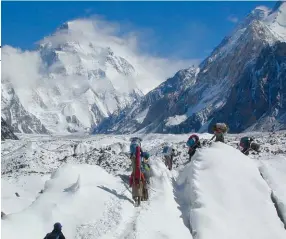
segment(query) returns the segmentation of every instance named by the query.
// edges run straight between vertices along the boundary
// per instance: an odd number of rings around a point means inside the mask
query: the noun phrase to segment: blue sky
[[[202,59],[207,56],[210,52],[234,27],[237,22],[242,19],[253,9],[257,6],[262,5],[273,7],[276,2],[258,2],[253,2],[2,2],[2,45],[9,45],[23,49],[35,49],[35,43],[51,33],[64,22],[78,18],[87,17],[94,15],[102,16],[105,20],[118,23],[122,27],[122,31],[136,30],[137,32],[141,32],[143,37],[141,49],[152,55],[166,58],[170,57],[182,59]]]

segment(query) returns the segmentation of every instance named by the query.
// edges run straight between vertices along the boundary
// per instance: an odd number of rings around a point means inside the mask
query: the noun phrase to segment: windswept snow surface
[[[7,140],[2,143],[2,211],[7,214],[2,220],[2,237],[11,239],[22,238],[30,239],[43,238],[52,228],[53,223],[57,221],[62,222],[65,238],[86,239],[117,239],[130,238],[171,239],[175,238],[224,239],[278,239],[286,238],[286,232],[271,197],[274,192],[282,206],[286,202],[283,186],[285,167],[273,161],[272,168],[272,159],[285,156],[282,145],[285,141],[284,133],[272,135],[276,143],[268,142],[270,137],[265,134],[256,134],[262,145],[262,158],[258,155],[243,156],[236,148],[218,143],[199,149],[190,164],[188,160],[186,141],[189,135],[152,134],[135,136],[143,137],[143,149],[151,153],[150,163],[152,170],[151,184],[149,189],[150,197],[149,201],[141,203],[141,207],[134,207],[128,181],[130,173],[130,160],[128,155],[130,139],[133,135],[102,135],[90,136],[77,134],[68,136],[19,135],[20,140]],[[169,171],[162,161],[162,149],[166,142],[170,144],[177,150],[173,170]],[[226,142],[235,147],[238,139],[241,135],[226,135]],[[211,134],[200,134],[201,139],[210,140]],[[260,174],[265,167],[264,180]],[[16,191],[20,196],[16,196]]]
[[[2,238],[43,238],[46,233],[51,230],[51,226],[58,220],[63,224],[63,230],[67,238],[98,238],[120,221],[121,207],[133,207],[129,201],[124,199],[124,195],[122,195],[123,200],[118,199],[115,194],[125,190],[119,179],[107,173],[101,168],[97,166],[85,165],[65,165],[55,172],[50,179],[45,185],[44,193],[38,197],[32,205],[20,213],[9,215],[6,220],[2,221]],[[118,209],[117,213],[110,213],[109,210],[114,210]]]
[[[271,200],[271,191],[267,184],[260,175],[257,165],[253,160],[245,156],[235,149],[220,143],[216,143],[210,148],[204,150],[199,153],[192,163],[188,164],[179,177],[178,184],[185,184],[185,189],[183,193],[184,198],[189,202],[189,219],[193,234],[195,238],[204,238],[221,239],[223,238],[242,239],[267,239],[274,238],[279,239],[286,238],[286,232],[281,221],[280,221],[274,206]]]

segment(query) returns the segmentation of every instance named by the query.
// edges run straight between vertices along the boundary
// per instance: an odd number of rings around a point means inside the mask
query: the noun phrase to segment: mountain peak
[[[278,1],[273,8],[270,14],[274,13],[272,12],[276,12],[280,10],[281,10],[286,7],[286,2],[284,1]]]
[[[265,6],[259,6],[255,8],[251,13],[257,20],[262,20],[266,18],[271,11],[272,10]]]
[[[62,24],[58,29],[59,30],[64,30],[79,31],[83,31],[83,28],[85,31],[94,30],[93,21],[86,19],[75,19],[77,20],[68,21]]]

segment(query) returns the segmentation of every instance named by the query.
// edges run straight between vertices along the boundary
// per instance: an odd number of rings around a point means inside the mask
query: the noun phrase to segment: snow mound
[[[271,198],[271,190],[261,176],[256,163],[251,159],[245,156],[235,149],[229,146],[219,143],[215,143],[212,147],[198,152],[193,162],[186,166],[179,176],[178,181],[178,185],[185,185],[185,189],[182,197],[189,206],[190,210],[189,218],[193,236],[196,238],[206,238],[219,239],[223,238],[242,239],[251,239],[255,238],[266,239],[273,238],[280,239],[285,238],[286,234],[283,223],[280,221]]]
[[[120,219],[120,214],[117,220],[109,218],[104,218],[109,204],[120,205],[127,201],[117,202],[115,197],[116,188],[119,192],[125,190],[124,186],[120,183],[120,179],[114,177],[98,166],[84,165],[67,164],[53,173],[50,180],[46,182],[44,192],[35,200],[33,204],[22,212],[8,215],[2,222],[2,238],[42,238],[50,231],[52,226],[56,221],[60,221],[63,225],[63,231],[66,238],[97,238],[102,235],[101,227],[102,221],[106,220],[104,228],[109,228],[107,224],[118,223]],[[129,201],[129,207],[133,207]],[[108,189],[113,187],[113,191]]]

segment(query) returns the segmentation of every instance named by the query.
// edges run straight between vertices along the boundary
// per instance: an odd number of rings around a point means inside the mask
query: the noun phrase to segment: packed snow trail
[[[282,239],[286,238],[286,232],[282,223],[277,215],[274,205],[271,200],[271,191],[267,184],[262,178],[255,162],[230,146],[220,143],[216,143],[209,148],[203,150],[198,153],[190,164],[186,166],[179,176],[178,183],[185,185],[186,189],[181,196],[190,205],[189,210],[190,215],[189,219],[192,230],[193,237],[203,239],[271,239]]]
[[[143,201],[142,206],[143,207],[138,216],[137,221],[135,238],[142,239],[150,238],[151,239],[160,239],[158,238],[172,239],[173,238],[188,239],[192,238],[189,229],[184,225],[180,210],[178,208],[179,206],[176,201],[174,195],[172,181],[172,175],[163,163],[160,158],[156,158],[152,160],[151,169],[152,167],[153,176],[151,179],[150,199],[145,206]]]

